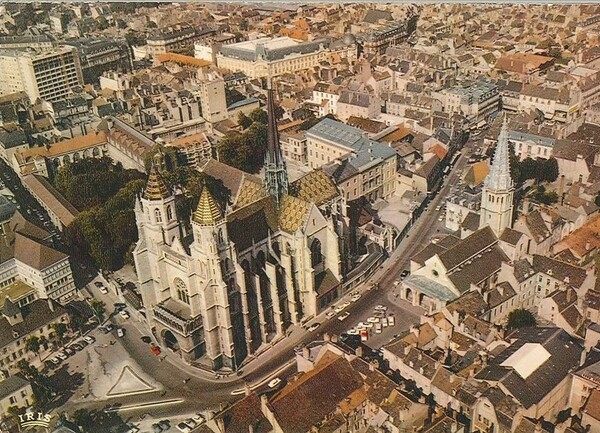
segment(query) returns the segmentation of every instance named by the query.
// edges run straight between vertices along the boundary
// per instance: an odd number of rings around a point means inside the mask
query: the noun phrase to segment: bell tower
[[[505,117],[498,139],[498,142],[495,150],[494,157],[489,173],[485,180],[482,192],[480,216],[480,227],[489,226],[499,238],[504,229],[512,226],[514,184],[511,177],[510,168],[508,133],[508,125]]]

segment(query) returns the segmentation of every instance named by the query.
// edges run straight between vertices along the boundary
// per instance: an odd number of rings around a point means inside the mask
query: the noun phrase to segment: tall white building
[[[0,96],[25,90],[32,103],[39,99],[51,102],[59,100],[72,93],[72,87],[83,86],[83,77],[77,49],[68,45],[47,50],[0,50]]]
[[[222,79],[210,79],[200,84],[200,99],[202,111],[202,117],[211,123],[219,122],[228,118],[227,104],[226,99],[225,84]]]
[[[511,177],[510,168],[508,136],[508,128],[506,118],[502,126],[490,171],[484,182],[482,193],[480,213],[480,228],[490,225],[489,226],[499,238],[505,228],[512,226],[514,182]]]

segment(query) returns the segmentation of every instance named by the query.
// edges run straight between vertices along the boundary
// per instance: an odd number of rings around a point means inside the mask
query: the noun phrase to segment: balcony
[[[155,319],[171,329],[176,331],[186,337],[190,335],[194,332],[202,328],[202,317],[199,315],[192,318],[190,308],[186,305],[170,298],[154,306],[154,315]]]

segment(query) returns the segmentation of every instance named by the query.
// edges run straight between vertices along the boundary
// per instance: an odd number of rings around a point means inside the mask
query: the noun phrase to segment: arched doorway
[[[410,288],[406,288],[405,295],[405,299],[411,302],[413,301],[413,293],[411,289]]]
[[[173,333],[173,332],[169,330],[165,330],[163,333],[163,340],[166,347],[174,352],[179,350],[179,344],[177,339]]]

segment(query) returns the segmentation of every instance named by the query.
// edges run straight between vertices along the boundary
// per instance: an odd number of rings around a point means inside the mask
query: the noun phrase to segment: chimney
[[[585,245],[585,252],[586,252],[590,251],[591,247],[591,244],[589,240],[590,239],[586,240]]]

